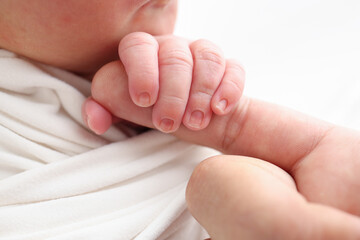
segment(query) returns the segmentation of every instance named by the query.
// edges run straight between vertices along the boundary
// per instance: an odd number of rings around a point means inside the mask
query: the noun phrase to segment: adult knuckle
[[[208,158],[199,163],[194,170],[188,184],[192,189],[196,189],[202,185],[201,183],[207,180],[207,179],[211,179],[214,172],[219,168],[219,163],[221,167],[221,160],[220,156],[215,156]]]
[[[197,211],[199,208],[199,193],[201,193],[204,187],[204,184],[208,184],[209,183],[208,179],[212,180],[210,176],[212,175],[211,172],[213,167],[212,163],[214,158],[210,158],[203,161],[196,166],[188,182],[186,190],[186,199],[188,207],[191,212]]]

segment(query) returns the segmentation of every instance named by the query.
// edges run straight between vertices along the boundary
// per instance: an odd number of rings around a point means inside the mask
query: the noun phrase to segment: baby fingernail
[[[226,99],[222,99],[222,100],[218,102],[216,106],[217,106],[217,108],[223,112],[224,112],[228,105],[228,101]]]
[[[146,107],[150,105],[150,94],[146,92],[142,92],[144,93],[139,94],[138,100],[138,104],[143,107]]]
[[[92,124],[91,118],[91,108],[94,109],[94,102],[87,99],[83,106],[83,119],[88,128],[94,132],[95,132],[95,130]]]
[[[204,117],[204,113],[200,111],[197,110],[197,111],[192,112],[192,113],[189,120],[189,124],[191,127],[198,128],[200,127],[203,121]]]
[[[160,125],[161,126],[159,126],[162,131],[164,132],[168,132],[172,130],[174,125],[174,121],[170,119],[165,118],[161,120]]]

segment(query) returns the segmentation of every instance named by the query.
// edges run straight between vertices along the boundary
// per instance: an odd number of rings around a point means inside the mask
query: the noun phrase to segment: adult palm
[[[192,131],[182,126],[174,135],[184,140],[214,148],[230,156],[221,155],[204,161],[196,168],[189,182],[187,193],[187,200],[190,211],[207,230],[214,239],[298,239],[360,239],[360,132],[333,125],[280,106],[248,98],[243,96],[239,103],[233,111],[225,116],[213,116],[208,127],[200,131]],[[135,105],[129,95],[127,77],[123,69],[116,62],[102,68],[92,86],[93,99],[88,99],[86,103],[101,104],[115,116],[146,127],[154,127],[152,123],[152,108],[142,108]],[[95,114],[91,117],[101,120],[102,114]]]

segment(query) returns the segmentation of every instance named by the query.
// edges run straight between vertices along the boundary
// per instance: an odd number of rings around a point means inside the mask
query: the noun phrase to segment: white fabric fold
[[[212,155],[219,154],[216,151],[182,142],[173,137],[155,131],[151,131],[129,138],[114,126],[103,136],[97,136],[86,129],[81,118],[81,105],[90,90],[90,83],[84,79],[65,71],[20,58],[14,54],[0,49],[0,240],[45,239],[59,240],[76,239],[203,239],[204,231],[186,209],[185,198],[185,190],[188,179],[195,166],[202,160]]]

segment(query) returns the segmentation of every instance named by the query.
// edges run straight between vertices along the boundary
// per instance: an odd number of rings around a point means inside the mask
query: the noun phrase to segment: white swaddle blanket
[[[27,239],[62,239],[127,239],[203,239],[204,231],[186,209],[184,189],[193,168],[202,160],[218,152],[209,149],[192,145],[178,140],[171,136],[152,131],[130,138],[113,126],[104,136],[98,136],[88,131],[81,120],[81,104],[90,91],[89,82],[68,72],[22,59],[7,51],[0,49],[0,240]]]

